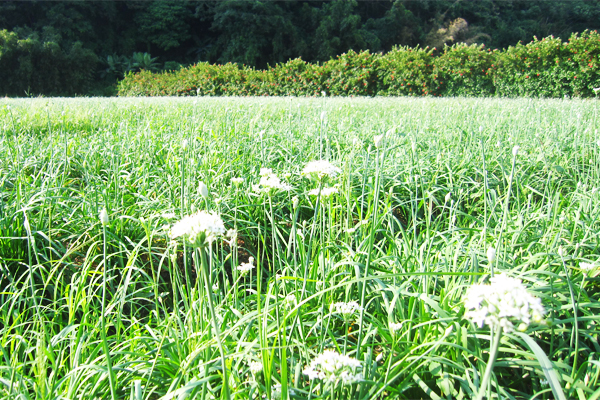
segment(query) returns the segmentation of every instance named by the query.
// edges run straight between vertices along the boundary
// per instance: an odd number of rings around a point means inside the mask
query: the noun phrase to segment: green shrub
[[[347,95],[352,95],[369,96],[377,93],[378,83],[378,77],[376,65],[376,59],[381,56],[377,54],[371,54],[367,51],[358,53],[351,50],[327,62],[323,67],[326,72],[326,78],[323,83],[324,87],[323,89],[326,93],[334,96]]]
[[[559,97],[568,96],[589,97],[594,95],[593,88],[600,86],[600,77],[598,70],[600,51],[600,35],[595,31],[586,31],[580,35],[574,34],[564,43],[558,38],[550,37],[540,40],[536,38],[531,42],[525,45],[521,44],[509,48],[504,52],[500,54],[499,61],[500,66],[494,81],[499,95],[506,96]]]
[[[404,47],[396,47],[391,51],[380,57],[378,61],[379,81],[380,82],[378,94],[392,96],[414,96],[431,95],[435,94],[433,87],[433,81],[432,77],[434,58],[432,54],[435,49],[421,48],[417,46],[416,48]]]
[[[435,59],[433,71],[433,80],[435,88],[435,92],[442,96],[493,96],[495,93],[493,78],[494,71],[497,67],[496,63],[497,51],[486,50],[483,45],[477,45],[475,44],[468,46],[464,44],[457,44],[450,47],[446,45],[442,54]]]
[[[456,44],[446,48],[438,55],[434,55],[435,49],[398,47],[385,54],[349,51],[321,65],[308,63],[300,59],[294,59],[262,71],[236,64],[214,65],[203,63],[168,73],[151,74],[145,71],[128,75],[119,84],[119,95],[175,95],[298,96],[317,96],[323,92],[335,96],[359,95],[364,96],[501,96],[556,97],[571,96],[588,97],[595,96],[594,88],[600,87],[599,63],[600,47],[600,34],[587,31],[579,35],[572,35],[568,42],[562,43],[560,39],[551,37],[511,47],[504,51],[486,49],[483,45]]]

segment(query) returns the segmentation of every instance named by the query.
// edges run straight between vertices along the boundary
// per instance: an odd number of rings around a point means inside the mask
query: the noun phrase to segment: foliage
[[[435,59],[432,55],[435,49],[421,48],[417,46],[416,48],[402,47],[397,47],[392,50],[378,59],[378,67],[379,89],[377,93],[380,95],[399,96],[397,95],[412,96],[417,96],[433,94],[432,90],[433,84],[433,71]]]
[[[69,49],[63,49],[56,42],[40,40],[37,33],[21,40],[16,33],[3,30],[0,33],[0,95],[7,95],[18,96],[44,94],[49,95],[68,95],[83,94],[88,91],[92,83],[97,59],[94,53],[83,48],[81,42],[74,42]]]
[[[399,95],[418,96],[495,96],[561,97],[565,96],[592,97],[596,95],[594,88],[600,87],[600,35],[595,31],[586,31],[580,35],[575,34],[565,43],[552,37],[534,41],[525,45],[519,44],[504,51],[487,49],[484,45],[458,43],[444,48],[442,52],[427,48],[396,47],[386,54],[350,51],[321,64],[312,64],[297,58],[264,70],[233,64],[218,65],[203,63],[166,74],[151,75],[146,72],[128,75],[119,85],[119,95],[271,95],[317,96],[324,92],[332,96],[373,95],[395,96]]]
[[[465,399],[484,398],[529,399],[592,399],[600,393],[599,334],[600,313],[600,148],[594,128],[600,124],[597,102],[577,99],[363,98],[208,98],[0,99],[0,230],[0,399],[225,399],[228,385],[232,399]],[[250,82],[260,79],[232,63],[219,68]],[[491,331],[494,324],[507,322],[523,332]],[[218,67],[203,63],[195,70],[218,75]],[[294,76],[313,72],[296,60]],[[371,55],[356,53],[345,61],[357,64]],[[215,241],[196,241],[188,233],[214,236]],[[488,286],[509,279],[509,286]]]
[[[532,96],[555,97],[571,96],[588,97],[596,95],[592,88],[600,87],[600,35],[595,31],[591,32],[587,31],[579,35],[573,34],[567,42],[562,42],[560,38],[548,37],[541,40],[536,39],[526,45],[520,44],[510,48],[505,52],[501,53],[498,72],[495,77],[495,84],[499,95],[508,96]]]

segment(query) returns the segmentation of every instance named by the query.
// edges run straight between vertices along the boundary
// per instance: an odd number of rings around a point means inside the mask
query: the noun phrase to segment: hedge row
[[[259,70],[235,64],[217,65],[202,63],[173,72],[155,73],[144,71],[128,75],[119,83],[118,92],[120,96],[184,96],[188,95],[237,96],[317,96],[324,92],[328,95],[339,96],[355,95],[360,96],[502,96],[561,97],[565,96],[592,97],[598,93],[593,89],[600,87],[600,33],[586,31],[580,35],[574,33],[566,43],[558,38],[550,37],[514,46],[502,51],[486,49],[483,45],[458,44],[442,49],[398,47],[385,54],[371,54],[368,50],[359,53],[351,51],[322,64],[310,64],[298,58],[265,70]]]

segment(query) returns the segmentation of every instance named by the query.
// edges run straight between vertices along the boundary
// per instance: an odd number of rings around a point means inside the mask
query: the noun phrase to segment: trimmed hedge
[[[581,34],[574,34],[565,44],[558,38],[550,37],[514,46],[502,51],[486,49],[483,45],[458,44],[442,49],[398,47],[385,54],[350,51],[322,64],[310,64],[298,58],[265,70],[259,70],[235,64],[215,65],[201,63],[172,72],[152,73],[145,71],[129,74],[118,84],[118,95],[123,96],[184,96],[188,95],[219,96],[317,96],[324,92],[334,96],[494,96],[561,97],[565,96],[592,97],[596,95],[594,88],[600,87],[600,35],[595,31],[586,31]]]

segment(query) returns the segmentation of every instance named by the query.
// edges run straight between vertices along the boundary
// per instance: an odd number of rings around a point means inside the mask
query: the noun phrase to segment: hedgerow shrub
[[[152,74],[144,71],[128,75],[119,84],[119,96],[197,95],[276,96],[317,96],[323,92],[336,96],[358,95],[363,96],[500,96],[557,97],[570,96],[589,97],[597,95],[594,89],[600,87],[600,36],[596,31],[574,34],[567,42],[551,37],[514,46],[502,51],[487,49],[482,45],[457,44],[445,47],[437,56],[434,49],[398,47],[385,54],[349,51],[321,65],[308,63],[300,59],[294,59],[262,71],[236,64],[214,65],[202,63],[170,73]]]
[[[377,82],[378,78],[376,62],[378,54],[370,54],[368,50],[360,53],[350,51],[326,62],[323,67],[326,72],[323,90],[328,94],[335,96],[352,95],[369,96],[377,93]]]
[[[433,89],[433,68],[434,58],[432,55],[435,49],[421,48],[417,46],[416,48],[404,47],[396,47],[391,51],[379,57],[378,61],[379,95],[398,96],[398,95],[413,96],[418,96],[434,94]]]
[[[445,46],[443,53],[435,59],[433,73],[434,92],[442,96],[491,96],[495,94],[495,89],[493,79],[494,74],[497,67],[497,51],[486,50],[483,45],[472,45],[458,44],[450,47]]]
[[[94,53],[90,50],[83,48],[80,42],[74,43],[68,51],[62,48],[55,42],[40,40],[35,34],[21,40],[16,33],[5,30],[0,30],[0,96],[18,96],[43,94],[48,95],[73,95],[86,93],[93,82],[93,75],[98,60]]]

